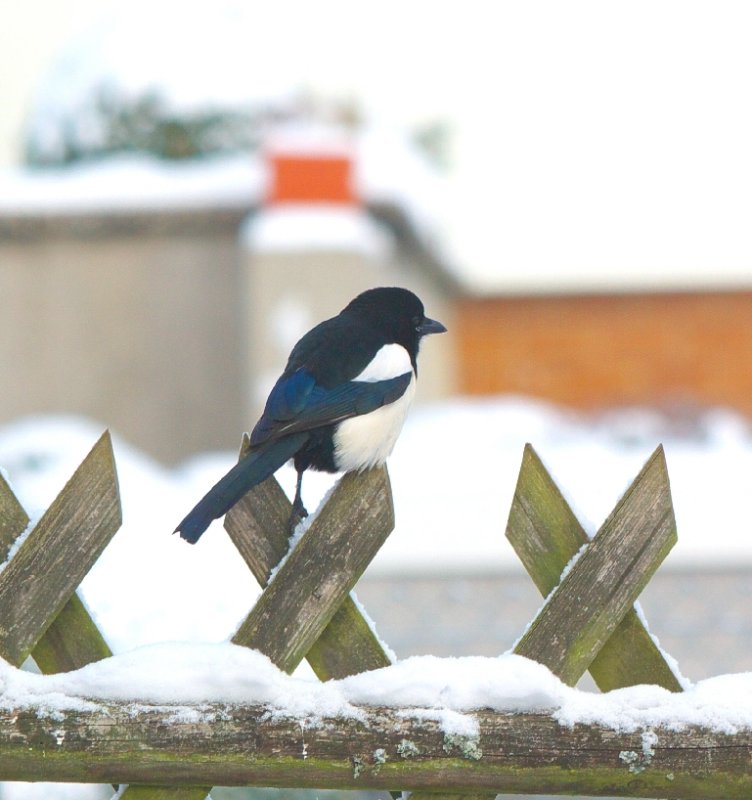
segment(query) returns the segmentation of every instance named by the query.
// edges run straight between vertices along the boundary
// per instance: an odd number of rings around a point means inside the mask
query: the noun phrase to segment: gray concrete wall
[[[74,413],[98,419],[135,445],[166,462],[174,462],[196,452],[237,446],[244,423],[246,374],[244,305],[241,289],[241,263],[236,234],[245,212],[166,212],[11,219],[0,220],[0,364],[2,368],[0,424],[34,413]]]

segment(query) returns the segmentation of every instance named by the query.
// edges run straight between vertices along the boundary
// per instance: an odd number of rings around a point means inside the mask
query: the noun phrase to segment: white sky
[[[359,99],[376,119],[404,123],[444,116],[454,127],[452,186],[443,228],[445,252],[478,287],[528,290],[531,283],[547,288],[675,286],[679,274],[688,284],[752,282],[752,154],[752,5],[743,2],[634,0],[622,2],[432,2],[388,0],[368,4],[338,0],[277,0],[273,3],[181,3],[178,15],[172,1],[132,3],[115,40],[97,30],[85,46],[106,65],[126,64],[131,81],[140,82],[159,69],[179,100],[232,93],[254,86],[270,91],[301,85]],[[8,11],[21,23],[9,52],[0,47],[0,74],[12,76],[19,61],[30,64],[32,51],[51,53],[52,42],[81,27],[92,2],[79,0],[65,22],[49,0],[32,0]]]

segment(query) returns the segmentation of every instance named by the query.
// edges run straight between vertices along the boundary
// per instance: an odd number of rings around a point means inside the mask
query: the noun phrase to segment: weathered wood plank
[[[53,716],[28,707],[0,709],[0,761],[5,779],[129,783],[136,798],[146,797],[134,785],[149,783],[173,788],[207,779],[216,785],[375,789],[398,785],[408,790],[433,790],[444,793],[513,793],[680,798],[710,800],[752,797],[752,773],[749,769],[752,730],[739,730],[732,735],[697,726],[678,731],[655,727],[627,733],[592,724],[564,727],[547,714],[504,714],[485,710],[471,713],[479,734],[466,738],[447,735],[439,724],[407,709],[360,707],[361,718],[310,720],[284,718],[263,706],[222,705],[195,709],[188,715],[186,707],[143,707],[134,715],[131,703],[102,705]],[[161,800],[178,797],[177,790],[152,789]]]
[[[574,685],[588,667],[634,603],[637,597],[676,541],[676,528],[663,449],[658,447],[575,565],[561,582],[518,643],[515,651],[546,665],[565,682]]]
[[[196,789],[195,787],[177,786],[168,786],[138,785],[132,784],[120,795],[121,799],[126,797],[130,800],[203,800],[208,794],[208,790]]]
[[[307,652],[306,657],[314,672],[320,680],[338,679],[351,675],[388,666],[393,662],[369,623],[351,596],[347,596],[317,639]]]
[[[291,508],[290,501],[273,476],[252,490],[225,517],[225,528],[261,586],[266,587],[271,570],[284,557],[288,549],[287,523]],[[388,655],[367,621],[350,597],[346,597],[319,638],[311,647],[306,657],[320,680],[336,679],[360,672],[387,666],[391,663]]]
[[[0,472],[0,565],[7,559],[10,548],[19,535],[25,530],[30,521],[28,516],[2,474]]]
[[[494,800],[497,796],[497,792],[489,793],[484,793],[478,792],[461,794],[449,792],[436,793],[428,790],[417,790],[410,793],[410,800]],[[393,793],[394,800],[399,800],[401,794]]]
[[[74,593],[32,651],[32,656],[42,672],[48,674],[73,670],[112,654],[105,641],[77,593]],[[28,524],[28,516],[10,488],[0,474],[0,531],[4,530],[7,535],[6,541],[13,542]]]
[[[55,619],[51,623],[32,651],[32,657],[41,671],[46,674],[65,672],[78,669],[85,665],[111,656],[112,652],[77,592],[71,596]]]
[[[566,565],[589,540],[584,530],[532,446],[528,444],[524,449],[518,481],[510,511],[506,535],[541,594],[545,597],[555,588]],[[657,684],[671,691],[681,691],[681,684],[652,637],[632,607],[590,664],[589,670],[599,688],[603,691],[639,684]]]
[[[105,432],[87,456],[0,575],[0,652],[10,662],[18,665],[28,656],[52,622],[75,592],[76,588],[119,527],[122,522],[116,472],[109,433]]]
[[[343,602],[394,526],[394,516],[387,472],[384,467],[357,474],[351,473],[343,476],[323,509],[281,567],[233,638],[234,642],[259,649],[285,671],[292,671],[320,637]]]
[[[437,793],[433,791],[425,790],[417,790],[410,793],[410,800],[494,800],[497,796],[496,792],[491,793],[479,792],[457,794],[459,793],[445,792]],[[396,793],[392,793],[396,800],[400,800],[400,795]]]
[[[558,585],[562,572],[571,559],[589,539],[561,492],[531,445],[526,443],[514,495],[510,508],[506,530],[506,536],[540,593],[545,597]]]

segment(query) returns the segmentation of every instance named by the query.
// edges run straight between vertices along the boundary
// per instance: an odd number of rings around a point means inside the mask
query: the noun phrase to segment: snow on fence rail
[[[643,797],[724,798],[749,797],[752,790],[752,726],[741,724],[732,729],[672,719],[623,727],[579,719],[564,725],[549,709],[465,710],[460,715],[437,708],[351,704],[347,714],[298,714],[259,701],[178,703],[84,699],[58,705],[57,710],[0,694],[0,780],[130,783],[121,796],[135,800],[203,800],[213,784],[260,786],[412,790],[414,797],[461,794],[481,798],[509,792]],[[635,600],[677,539],[664,452],[658,448],[593,539],[589,539],[532,448],[526,446],[506,534],[546,601],[513,651],[544,665],[570,687],[589,669],[601,691],[649,683],[678,694],[682,684],[634,608]],[[232,641],[266,655],[282,671],[289,673],[306,657],[322,682],[389,666],[392,660],[350,591],[394,526],[393,508],[386,469],[344,476],[287,558],[289,501],[273,477],[253,490],[226,517],[225,528],[264,590]],[[105,433],[33,529],[25,512],[0,475],[0,561],[12,555],[0,573],[0,656],[17,667],[31,654],[44,674],[67,672],[106,658],[111,652],[75,590],[122,522],[110,436]]]

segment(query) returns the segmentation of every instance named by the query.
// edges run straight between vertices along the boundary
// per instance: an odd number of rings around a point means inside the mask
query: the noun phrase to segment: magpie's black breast
[[[318,471],[331,472],[337,472],[334,460],[334,445],[333,438],[336,425],[330,425],[310,430],[308,441],[296,454],[294,458],[295,470],[300,471],[311,468]]]

